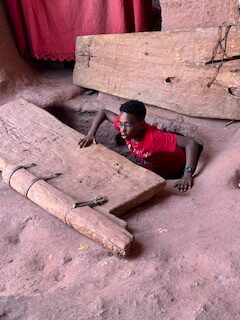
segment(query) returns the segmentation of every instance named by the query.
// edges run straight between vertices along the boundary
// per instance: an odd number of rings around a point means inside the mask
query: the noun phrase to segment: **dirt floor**
[[[129,319],[194,320],[240,320],[240,314],[240,196],[240,156],[240,126],[238,121],[228,125],[228,121],[190,118],[159,109],[148,107],[150,121],[156,123],[161,127],[193,136],[205,145],[194,181],[194,188],[183,194],[176,192],[173,188],[174,180],[169,180],[165,189],[151,200],[129,212],[124,217],[128,224],[128,228],[135,237],[135,246],[131,256],[124,258],[112,256],[99,245],[83,236],[56,219],[14,191],[0,179],[0,320],[64,320],[68,319],[89,320]],[[76,88],[69,89],[71,95],[76,97],[64,103],[52,95],[55,87],[63,91],[67,84],[59,80],[52,85],[24,90],[25,97],[36,103],[41,100],[37,94],[42,91],[41,107],[45,107],[65,123],[84,133],[88,130],[96,109],[103,106],[116,111],[122,99],[101,94],[78,96],[79,92]],[[114,145],[114,132],[112,125],[104,124],[98,134],[98,141],[120,152]],[[125,147],[122,154],[129,156]]]

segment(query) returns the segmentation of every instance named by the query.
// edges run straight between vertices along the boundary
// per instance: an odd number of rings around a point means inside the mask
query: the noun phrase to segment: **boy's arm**
[[[101,124],[104,120],[107,120],[113,123],[115,118],[118,115],[110,111],[104,109],[100,109],[102,110],[99,110],[94,120],[88,133],[85,137],[86,138],[81,139],[78,144],[79,144],[80,148],[84,148],[90,146],[95,140],[95,136],[98,129]]]
[[[185,192],[190,188],[192,188],[193,184],[193,177],[192,177],[196,169],[198,158],[198,150],[199,146],[197,142],[190,138],[182,136],[177,135],[177,146],[185,149],[186,157],[186,163],[184,173],[181,179],[180,178],[174,186],[178,191]]]

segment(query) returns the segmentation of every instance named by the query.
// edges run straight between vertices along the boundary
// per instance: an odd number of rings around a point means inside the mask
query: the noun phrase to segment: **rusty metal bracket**
[[[14,173],[16,173],[18,170],[23,169],[28,169],[33,167],[37,165],[34,163],[32,163],[28,165],[20,165],[15,167],[12,171],[9,177],[8,182],[8,183],[11,188],[11,179]]]
[[[25,193],[25,197],[29,196],[28,195],[28,193],[30,189],[36,182],[40,180],[47,181],[54,178],[58,177],[63,174],[61,173],[56,173],[52,175],[47,177],[38,177],[34,178],[28,188]]]
[[[101,205],[107,202],[109,200],[105,197],[99,196],[94,197],[92,200],[91,200],[83,202],[75,202],[72,208],[74,209],[79,207],[88,206],[92,207],[96,206]]]

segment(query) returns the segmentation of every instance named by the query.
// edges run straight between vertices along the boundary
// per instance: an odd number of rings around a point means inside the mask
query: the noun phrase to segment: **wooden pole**
[[[15,190],[29,199],[65,223],[84,235],[102,244],[104,248],[116,255],[124,256],[128,254],[131,248],[134,236],[125,229],[124,221],[116,217],[110,219],[107,214],[104,215],[101,213],[88,206],[84,207],[72,208],[76,200],[70,197],[43,180],[37,180],[34,175],[24,168],[20,168],[16,170],[16,166],[10,165],[5,165],[4,161],[0,161],[0,166],[2,173],[3,180],[11,186]]]

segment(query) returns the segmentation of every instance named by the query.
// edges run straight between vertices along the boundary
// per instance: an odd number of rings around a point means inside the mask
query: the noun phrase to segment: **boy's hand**
[[[78,144],[80,148],[84,148],[89,146],[93,143],[96,143],[95,137],[91,135],[87,135],[86,137],[80,140]]]
[[[191,172],[190,174],[186,173],[185,173],[182,178],[178,180],[174,186],[177,190],[177,191],[181,192],[185,192],[189,189],[192,188],[193,184],[193,178]]]

